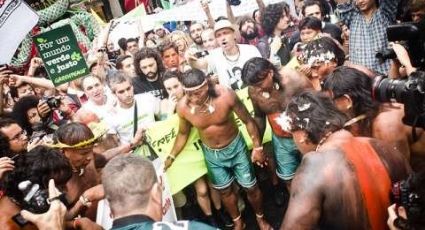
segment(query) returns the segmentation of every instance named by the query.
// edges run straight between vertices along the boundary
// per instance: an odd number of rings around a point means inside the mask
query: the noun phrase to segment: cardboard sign
[[[86,62],[79,48],[76,38],[70,25],[66,25],[61,27],[60,27],[38,35],[33,37],[33,40],[42,59],[50,78],[55,86],[68,82],[88,74],[89,72]]]

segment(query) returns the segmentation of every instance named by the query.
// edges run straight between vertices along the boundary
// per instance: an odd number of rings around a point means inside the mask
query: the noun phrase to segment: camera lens
[[[381,76],[379,76],[374,79],[373,89],[372,90],[372,95],[375,100],[382,102],[390,102],[392,98],[393,99],[394,99],[398,102],[403,103],[403,99],[406,92],[405,81],[393,79],[384,78]]]

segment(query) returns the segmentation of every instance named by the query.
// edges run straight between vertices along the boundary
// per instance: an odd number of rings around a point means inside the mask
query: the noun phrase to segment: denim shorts
[[[276,175],[283,180],[290,180],[294,177],[296,169],[297,169],[301,161],[301,155],[296,146],[292,138],[284,137],[279,137],[272,133],[272,142],[274,154],[276,162]]]
[[[220,149],[213,149],[203,144],[202,147],[204,154],[209,178],[214,188],[219,189],[225,189],[231,185],[235,178],[240,185],[245,188],[252,188],[256,183],[256,179],[253,166],[249,157],[249,153],[245,142],[240,132],[229,145]]]

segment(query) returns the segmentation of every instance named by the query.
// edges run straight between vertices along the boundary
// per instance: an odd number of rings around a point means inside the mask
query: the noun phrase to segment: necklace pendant
[[[215,112],[215,108],[211,105],[209,105],[208,108],[208,112],[211,114]]]
[[[267,99],[271,98],[270,97],[270,93],[265,91],[262,92],[262,97],[266,98]]]
[[[193,114],[195,114],[195,107],[191,107],[190,109],[190,113]]]

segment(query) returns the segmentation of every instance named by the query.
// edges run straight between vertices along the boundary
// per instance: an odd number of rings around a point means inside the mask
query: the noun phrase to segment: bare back
[[[383,217],[386,213],[391,183],[406,177],[410,169],[403,155],[391,146],[375,139],[353,138],[347,131],[341,131],[337,136],[336,132],[322,147],[319,152],[311,152],[305,155],[293,181],[289,206],[281,229],[310,229],[316,227],[323,229],[376,229],[376,226],[384,226],[387,219]],[[357,150],[352,152],[351,157],[348,152],[350,148]],[[376,163],[382,166],[377,168],[370,166]],[[374,197],[374,200],[368,200],[367,197]],[[381,177],[389,180],[385,183],[384,179],[380,180]],[[352,159],[357,156],[357,161]],[[376,162],[371,162],[374,157]],[[362,185],[367,184],[367,189]]]

